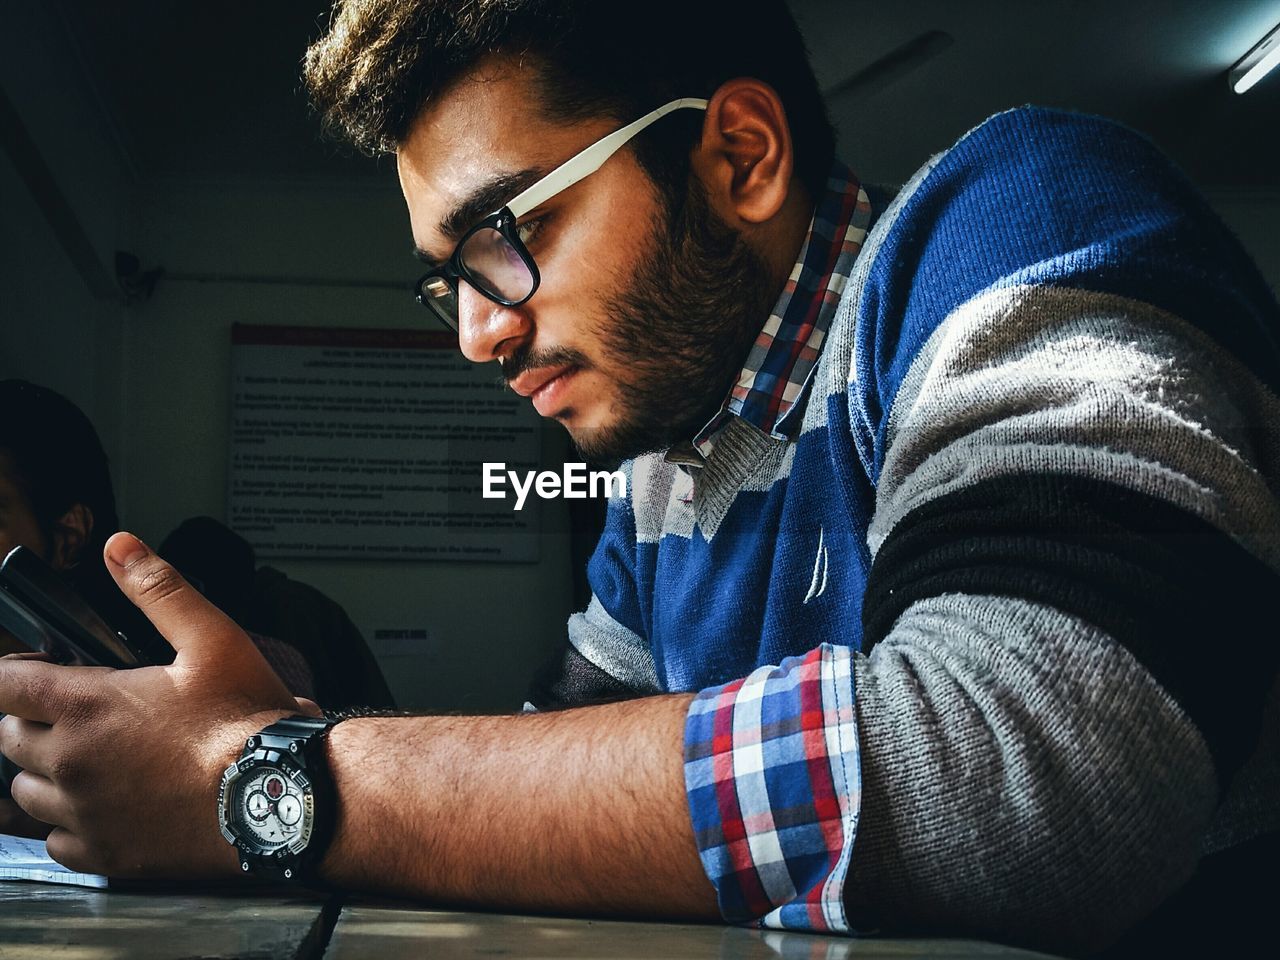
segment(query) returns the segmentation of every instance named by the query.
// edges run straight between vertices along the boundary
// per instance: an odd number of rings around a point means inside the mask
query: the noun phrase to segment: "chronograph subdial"
[[[279,775],[271,775],[265,781],[263,787],[269,799],[274,802],[279,801],[286,791],[285,781]]]
[[[272,813],[272,804],[265,792],[261,790],[255,790],[247,798],[245,805],[246,812],[252,821],[260,823],[266,820]]]
[[[291,793],[281,798],[276,807],[276,814],[281,824],[287,828],[294,827],[302,817],[303,808],[300,799]]]

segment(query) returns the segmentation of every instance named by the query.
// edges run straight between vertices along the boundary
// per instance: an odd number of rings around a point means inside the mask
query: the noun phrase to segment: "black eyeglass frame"
[[[508,307],[521,306],[536,293],[541,281],[540,272],[534,259],[519,236],[517,218],[508,207],[503,207],[472,226],[459,239],[448,261],[422,275],[414,286],[416,299],[452,330],[459,330],[456,321],[437,307],[435,297],[425,291],[426,284],[437,277],[448,283],[456,300],[458,293],[458,278],[464,279],[490,300]],[[519,256],[530,274],[532,281],[530,290],[521,298],[512,300],[491,291],[487,282],[478,277],[467,268],[462,258],[462,252],[471,237],[483,229],[492,229],[499,233]]]

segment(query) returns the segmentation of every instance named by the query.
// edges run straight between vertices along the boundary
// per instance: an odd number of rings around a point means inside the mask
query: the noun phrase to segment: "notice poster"
[[[482,498],[482,463],[501,462],[516,470],[537,470],[540,450],[540,420],[527,402],[502,386],[494,365],[475,366],[459,354],[455,336],[444,332],[233,325],[232,333],[231,436],[228,516],[230,526],[247,539],[261,558],[411,559],[528,562],[538,560],[539,502],[533,497],[517,512],[510,501]]]

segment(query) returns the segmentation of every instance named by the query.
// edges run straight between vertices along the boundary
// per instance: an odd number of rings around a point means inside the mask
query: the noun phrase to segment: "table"
[[[181,958],[261,960],[313,960],[319,958],[339,908],[336,900],[293,890],[246,891],[244,887],[165,889],[157,885],[119,890],[102,890],[0,881],[0,960],[177,960]]]
[[[408,904],[355,900],[344,905],[323,960],[457,960],[498,956],[515,960],[655,960],[904,960],[908,958],[948,958],[952,960],[1050,960],[1045,955],[987,943],[957,940],[861,939],[705,925],[609,921],[430,910]]]
[[[243,887],[165,889],[154,885],[111,891],[0,882],[0,960],[173,960],[229,958],[244,960],[424,960],[501,957],[517,960],[574,960],[593,958],[623,960],[902,960],[913,957],[958,960],[1048,960],[1045,955],[982,942],[957,940],[853,939],[716,926],[609,921],[432,910],[409,903],[329,897],[288,889],[248,891]]]

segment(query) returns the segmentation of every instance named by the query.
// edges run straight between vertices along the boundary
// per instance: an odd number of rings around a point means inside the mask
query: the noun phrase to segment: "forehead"
[[[432,252],[451,246],[438,230],[439,222],[481,185],[501,177],[533,168],[548,172],[596,137],[609,132],[615,124],[605,119],[568,123],[546,119],[534,68],[484,63],[451,85],[424,108],[397,153],[397,168],[417,246]]]

